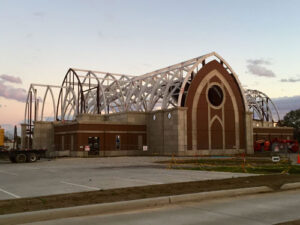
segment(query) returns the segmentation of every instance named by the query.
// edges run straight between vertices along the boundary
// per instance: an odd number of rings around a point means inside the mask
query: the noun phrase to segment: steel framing
[[[263,121],[277,123],[280,119],[279,113],[277,108],[276,106],[270,98],[264,93],[257,90],[246,89],[245,92],[246,97],[248,104],[249,111],[253,111],[253,119]]]
[[[183,106],[187,92],[195,74],[207,63],[213,60],[217,60],[235,79],[240,87],[245,104],[245,111],[252,111],[259,120],[277,122],[279,118],[278,110],[270,98],[263,93],[256,90],[244,90],[241,85],[237,76],[230,66],[221,56],[214,52],[139,76],[112,73],[72,68],[68,70],[60,86],[51,85],[31,84],[28,93],[25,109],[25,122],[28,126],[29,133],[32,134],[33,121],[44,121],[44,116],[45,102],[49,95],[52,100],[53,115],[51,116],[52,120],[73,120],[79,113],[100,114],[105,114],[130,111],[150,111],[162,109],[166,109],[178,106]],[[44,96],[39,96],[35,87],[44,88]],[[39,117],[39,102],[42,101],[42,109]],[[54,89],[59,89],[58,97],[54,95]],[[34,107],[34,113],[32,113],[32,107]]]

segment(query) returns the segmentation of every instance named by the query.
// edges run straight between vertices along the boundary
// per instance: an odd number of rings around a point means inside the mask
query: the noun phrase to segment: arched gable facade
[[[245,133],[245,117],[246,115],[244,98],[238,82],[233,75],[228,72],[218,61],[214,60],[205,65],[196,75],[193,79],[189,88],[188,91],[184,106],[187,107],[187,150],[225,150],[230,149],[234,150],[245,149],[246,136]]]

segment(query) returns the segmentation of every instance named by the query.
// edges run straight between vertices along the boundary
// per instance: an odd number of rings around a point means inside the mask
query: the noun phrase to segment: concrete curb
[[[259,187],[244,188],[236,189],[225,190],[206,192],[194,193],[190,194],[178,195],[170,196],[170,203],[176,203],[192,201],[196,201],[209,199],[227,197],[232,197],[242,195],[252,194],[259,193],[271,192],[274,190],[266,186],[261,186]]]
[[[75,217],[108,213],[119,211],[125,211],[166,205],[175,203],[184,202],[204,200],[216,198],[228,197],[232,197],[242,195],[260,193],[270,192],[274,191],[270,188],[265,186],[259,186],[261,187],[256,187],[235,189],[216,191],[187,194],[171,196],[166,196],[154,198],[150,198],[118,202],[97,204],[88,205],[64,208],[53,209],[29,212],[12,214],[8,214],[0,216],[0,224],[11,225],[21,224],[65,218],[71,217]]]
[[[36,222],[63,218],[83,216],[100,214],[131,209],[137,209],[141,208],[154,207],[160,205],[164,205],[169,204],[169,196],[163,197],[142,199],[109,203],[95,204],[79,206],[53,209],[37,211],[28,212],[12,214],[7,214],[0,217],[0,224],[11,225]]]
[[[283,184],[280,188],[280,189],[285,190],[295,189],[300,188],[300,182],[294,182],[296,183],[291,183]]]

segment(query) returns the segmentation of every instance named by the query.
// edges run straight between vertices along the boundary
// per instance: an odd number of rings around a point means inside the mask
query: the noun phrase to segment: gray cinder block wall
[[[181,107],[165,110],[161,110],[148,113],[147,126],[147,141],[149,148],[149,154],[160,155],[178,155],[178,151],[185,151],[187,143],[186,130],[187,129],[186,122],[186,114],[187,108]]]
[[[246,153],[249,154],[254,154],[253,137],[253,113],[251,112],[246,112],[246,120],[245,118],[246,126],[246,133],[245,131],[246,137]]]
[[[51,153],[49,152],[54,151],[54,129],[53,122],[38,121],[34,123],[33,145],[33,148],[36,149],[48,149],[48,153]]]
[[[26,124],[21,124],[21,149],[25,149],[27,147],[26,144],[27,146],[26,139]]]
[[[144,125],[146,124],[147,114],[143,112],[122,112],[120,113],[116,113],[107,115],[93,114],[81,114],[77,115],[76,119],[80,124],[80,122],[89,123],[113,124],[125,124],[140,125]]]

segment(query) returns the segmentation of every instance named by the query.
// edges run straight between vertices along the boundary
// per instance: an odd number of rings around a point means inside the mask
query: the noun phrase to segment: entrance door
[[[100,145],[100,138],[98,137],[89,137],[88,140],[88,144],[90,148],[89,155],[99,155]]]

